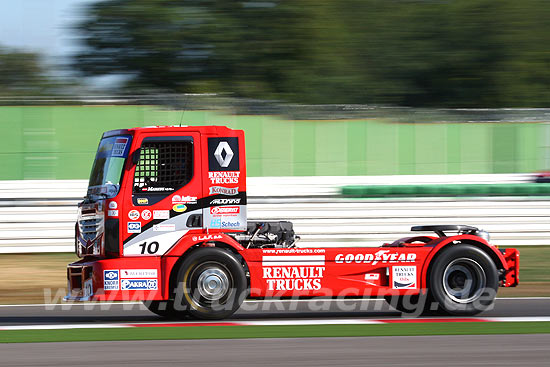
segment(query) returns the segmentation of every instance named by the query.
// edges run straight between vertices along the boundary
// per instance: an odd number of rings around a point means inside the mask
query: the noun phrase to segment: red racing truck
[[[291,222],[285,221],[247,222],[246,168],[244,131],[217,126],[189,127],[159,126],[109,131],[102,135],[91,173],[87,195],[79,205],[78,218],[75,228],[75,252],[81,260],[68,265],[68,294],[65,300],[82,301],[143,301],[151,311],[163,316],[178,317],[186,315],[206,319],[222,319],[234,313],[245,299],[336,297],[349,298],[384,297],[398,310],[412,312],[417,310],[460,315],[473,315],[486,309],[493,304],[497,288],[517,286],[519,278],[519,252],[515,249],[500,250],[488,242],[488,234],[474,227],[459,225],[413,227],[411,231],[432,232],[436,235],[420,235],[404,238],[376,247],[300,248]]]

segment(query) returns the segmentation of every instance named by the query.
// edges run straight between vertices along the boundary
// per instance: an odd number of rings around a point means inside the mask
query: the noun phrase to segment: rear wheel
[[[202,319],[223,319],[234,313],[240,306],[246,297],[247,283],[243,266],[237,257],[231,252],[218,248],[201,248],[193,252],[183,261],[177,276],[176,298],[174,307],[178,309],[183,308],[192,316]]]
[[[496,296],[498,285],[498,275],[496,267],[493,261],[485,252],[474,246],[461,244],[450,247],[442,252],[434,261],[429,276],[429,291],[441,308],[450,314],[457,315],[474,315],[488,309],[493,303]]]

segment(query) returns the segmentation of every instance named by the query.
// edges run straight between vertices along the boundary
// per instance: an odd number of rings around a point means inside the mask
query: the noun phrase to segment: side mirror
[[[132,163],[136,166],[140,159],[140,156],[141,148],[136,149],[132,155]]]

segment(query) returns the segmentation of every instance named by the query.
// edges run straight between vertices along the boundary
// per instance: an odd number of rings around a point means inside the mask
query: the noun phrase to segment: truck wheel
[[[203,248],[194,251],[182,263],[177,276],[176,302],[175,308],[180,310],[180,305],[192,316],[202,319],[223,319],[234,313],[240,306],[246,297],[247,285],[245,273],[242,265],[238,258],[230,252],[219,248]]]
[[[474,246],[461,244],[450,247],[438,256],[432,266],[429,276],[429,291],[441,308],[449,314],[466,316],[478,314],[492,305],[496,296],[498,285],[498,276],[496,267],[493,261],[485,252]]]

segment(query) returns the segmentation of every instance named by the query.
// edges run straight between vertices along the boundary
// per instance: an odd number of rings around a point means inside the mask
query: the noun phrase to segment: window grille
[[[193,146],[191,142],[144,142],[141,147],[140,158],[135,170],[134,183],[134,192],[147,192],[151,193],[158,192],[173,191],[178,189],[189,183],[193,175],[193,162],[192,158]]]

